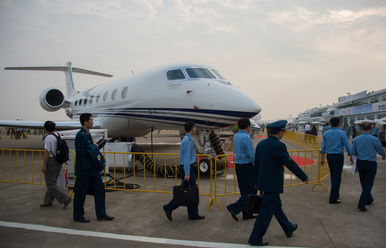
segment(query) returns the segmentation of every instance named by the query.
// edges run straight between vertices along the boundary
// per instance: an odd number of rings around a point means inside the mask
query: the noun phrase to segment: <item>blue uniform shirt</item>
[[[343,147],[345,147],[349,155],[351,155],[351,152],[346,133],[340,129],[336,127],[332,127],[332,128],[323,134],[323,138],[321,148],[321,154],[343,154]]]
[[[252,163],[254,159],[253,143],[251,138],[247,132],[240,130],[234,135],[233,141],[234,147],[234,155],[235,163],[237,164],[241,164]]]
[[[362,160],[373,161],[377,161],[376,155],[377,153],[384,157],[386,157],[386,153],[379,140],[379,139],[373,136],[368,133],[364,133],[357,137],[353,140],[352,153],[353,155],[357,156],[358,159]]]
[[[188,134],[186,134],[182,140],[180,148],[180,152],[179,163],[180,165],[184,165],[184,171],[186,176],[190,176],[190,165],[196,162],[196,157],[195,146],[192,137]]]

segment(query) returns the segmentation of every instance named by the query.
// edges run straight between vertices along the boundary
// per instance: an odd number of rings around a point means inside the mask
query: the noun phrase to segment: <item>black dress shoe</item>
[[[44,203],[46,204],[41,204],[40,207],[43,208],[51,207],[54,205],[51,203]]]
[[[333,201],[328,202],[331,204],[338,204],[342,203],[342,201],[338,199],[339,200]]]
[[[293,231],[292,229],[291,233],[286,233],[286,236],[289,237],[287,238],[292,237],[294,231],[295,232],[297,230],[298,226],[295,222],[293,225]]]
[[[235,212],[229,207],[231,206],[227,206],[227,208],[230,213],[232,217],[235,221],[238,221],[238,219]]]
[[[258,242],[253,242],[249,241],[249,243],[248,241],[249,245],[254,246],[266,246],[270,243],[266,242],[262,242],[264,241]]]
[[[244,216],[244,214],[242,218],[244,220],[255,219],[256,217],[257,216],[251,215]]]
[[[75,222],[87,223],[91,222],[90,221],[84,218],[82,219],[74,219]]]
[[[110,221],[114,219],[114,217],[106,215],[105,216],[99,217],[97,217],[97,220],[100,221],[105,220],[106,221]]]
[[[191,220],[201,220],[206,218],[203,216],[198,215],[196,216],[188,219]]]
[[[63,204],[63,209],[66,209],[67,207],[70,203],[72,199],[70,198],[72,197],[68,197],[67,199]]]
[[[362,212],[367,211],[367,208],[365,207],[361,208],[357,208]]]
[[[165,209],[165,205],[163,208],[163,209],[167,218],[170,220],[168,221],[172,221],[172,211],[168,210]]]

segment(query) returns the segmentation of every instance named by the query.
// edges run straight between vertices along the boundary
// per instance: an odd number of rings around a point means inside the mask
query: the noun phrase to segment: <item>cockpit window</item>
[[[177,70],[173,70],[167,71],[167,79],[170,80],[178,80],[185,79],[185,77],[182,71],[183,70],[178,69]]]
[[[223,80],[225,80],[225,79],[217,70],[213,69],[212,68],[212,72],[219,78]]]
[[[208,69],[204,68],[186,68],[186,70],[190,78],[216,78]]]

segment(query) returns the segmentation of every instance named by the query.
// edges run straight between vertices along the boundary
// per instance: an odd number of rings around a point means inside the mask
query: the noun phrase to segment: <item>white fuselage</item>
[[[101,127],[109,130],[109,135],[115,137],[136,137],[145,135],[152,129],[183,129],[183,124],[188,121],[194,121],[200,129],[214,129],[235,125],[240,118],[251,118],[262,110],[253,100],[231,84],[216,74],[216,78],[191,78],[185,68],[204,68],[203,66],[191,65],[180,65],[170,67],[165,67],[141,74],[133,75],[76,94],[65,100],[70,103],[65,107],[67,115],[74,120],[78,120],[81,113],[92,113],[96,122],[100,123]],[[178,68],[184,73],[185,79],[168,80],[167,72]]]

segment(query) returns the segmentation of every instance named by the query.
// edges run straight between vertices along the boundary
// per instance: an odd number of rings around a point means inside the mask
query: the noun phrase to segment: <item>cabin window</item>
[[[86,105],[88,100],[86,99],[88,98],[84,99],[84,105]]]
[[[185,77],[181,69],[176,69],[178,70],[173,70],[167,71],[167,79],[170,80],[178,80],[185,79]]]
[[[78,102],[79,101],[75,101],[74,105],[77,106]]]
[[[186,70],[190,78],[216,78],[208,69],[204,68],[186,68]]]
[[[103,97],[103,101],[106,102],[108,97],[108,92],[105,92]]]
[[[80,99],[79,102],[79,106],[82,105],[82,99]]]
[[[126,98],[128,93],[128,87],[126,87],[122,90],[121,95],[122,99]]]
[[[111,101],[112,99],[114,101],[116,98],[117,92],[116,88],[112,93],[111,97]]]
[[[99,93],[96,97],[95,101],[97,102],[95,103],[99,103],[100,98],[100,94]]]
[[[90,103],[88,104],[92,104],[93,102],[94,96],[91,96],[90,99]]]

